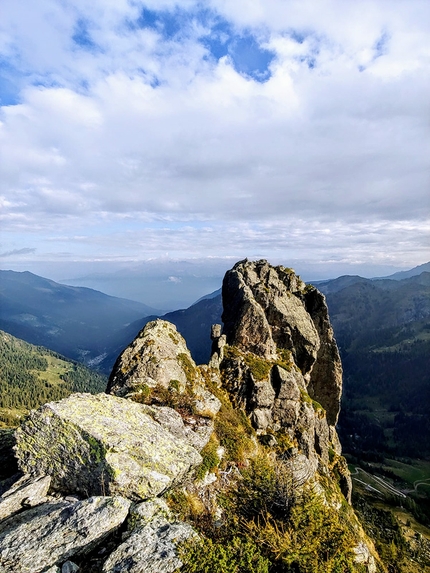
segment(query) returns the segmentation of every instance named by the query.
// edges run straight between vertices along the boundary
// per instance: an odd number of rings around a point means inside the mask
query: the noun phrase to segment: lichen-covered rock
[[[0,573],[40,573],[52,567],[57,566],[74,556],[86,555],[109,534],[123,523],[128,513],[130,501],[120,497],[93,497],[82,501],[71,503],[64,500],[48,502],[19,514],[3,523],[0,532]]]
[[[322,405],[326,411],[329,424],[335,425],[339,413],[342,384],[342,370],[340,358],[329,319],[324,296],[313,287],[309,287],[295,275],[293,271],[282,266],[274,267],[264,260],[253,262],[245,260],[238,263],[225,275],[222,293],[224,310],[222,315],[227,344],[235,347],[244,352],[251,352],[262,358],[275,361],[281,359],[283,351],[290,351],[294,363],[303,375],[307,390],[311,397]]]
[[[156,518],[145,526],[136,528],[132,533],[109,557],[103,567],[103,573],[117,573],[123,571],[131,573],[172,573],[181,567],[182,563],[177,554],[177,545],[197,535],[190,525],[183,523],[170,523],[162,518]]]
[[[168,389],[173,380],[178,391],[183,392],[188,384],[192,384],[198,377],[198,370],[182,336],[177,331],[175,325],[160,319],[148,323],[134,340],[122,353],[117,360],[110,376],[106,392],[120,396],[125,396],[142,390],[144,386],[152,387],[159,385]]]
[[[175,409],[168,407],[143,405],[143,410],[157,422],[174,436],[183,440],[200,452],[208,442],[213,431],[214,425],[213,420],[208,418],[195,416],[190,419],[186,425],[183,418]]]
[[[47,496],[51,480],[50,476],[42,476],[31,480],[30,475],[25,475],[20,479],[6,492],[0,498],[0,521],[9,517],[22,510],[26,507],[32,507],[40,504],[46,501]]]
[[[223,359],[219,365],[224,386],[229,392],[235,405],[243,407],[249,415],[252,424],[259,434],[282,431],[303,456],[289,462],[297,483],[313,478],[320,463],[328,465],[331,451],[340,455],[340,444],[334,427],[339,413],[342,384],[342,368],[336,343],[330,323],[324,296],[313,287],[307,286],[291,270],[280,266],[273,267],[263,260],[255,262],[245,260],[238,263],[225,275],[222,291],[224,310],[222,315],[227,346],[223,347]],[[347,500],[350,496],[348,481],[344,478],[343,483]],[[215,329],[213,334],[215,351],[216,336],[220,336],[219,329]]]
[[[107,388],[107,392],[118,396],[125,397],[149,404],[158,403],[165,404],[166,400],[180,409],[187,405],[195,416],[213,418],[221,407],[221,403],[205,386],[202,372],[194,362],[183,338],[177,331],[175,325],[160,319],[148,323],[131,344],[123,352],[118,358],[110,376]],[[167,396],[161,392],[160,388],[167,392]]]
[[[49,403],[34,411],[16,432],[16,453],[20,468],[33,476],[47,474],[51,475],[53,489],[67,493],[78,492],[85,495],[123,495],[128,498],[138,500],[155,496],[183,478],[192,468],[200,463],[202,459],[197,450],[184,440],[172,434],[147,414],[144,406],[128,400],[107,395],[74,394],[64,400]]]
[[[132,506],[130,510],[129,517],[127,521],[127,530],[131,531],[137,528],[146,526],[149,523],[156,517],[161,517],[164,519],[171,520],[171,512],[165,500],[161,498],[154,498],[154,499],[139,503]]]

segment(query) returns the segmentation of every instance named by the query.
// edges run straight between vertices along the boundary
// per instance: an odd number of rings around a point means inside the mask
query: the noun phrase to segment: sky
[[[31,271],[58,280],[98,273],[111,273],[160,263],[172,287],[182,281],[167,265],[188,262],[203,274],[220,273],[241,258],[265,258],[322,279],[349,273],[373,276],[413,267],[430,260],[430,8],[429,0],[147,0],[4,0],[0,9],[0,268]]]

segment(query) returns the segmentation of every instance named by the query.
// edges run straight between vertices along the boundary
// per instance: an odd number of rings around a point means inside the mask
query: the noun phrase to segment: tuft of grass
[[[194,401],[193,397],[189,392],[180,393],[173,387],[166,388],[159,384],[153,387],[150,387],[143,383],[139,392],[131,396],[131,399],[136,402],[151,405],[167,406],[174,409],[184,416],[195,414]]]
[[[292,354],[290,350],[286,349],[279,349],[278,347],[277,352],[278,356],[278,360],[275,361],[275,365],[276,364],[289,372],[293,368],[294,362],[293,364]]]
[[[244,463],[247,457],[255,448],[255,444],[252,438],[255,433],[245,413],[241,410],[236,410],[229,406],[222,404],[221,408],[215,420],[215,432],[221,446],[225,447],[226,453],[226,459],[233,461],[240,465]]]
[[[302,388],[300,388],[302,402],[304,402],[310,404],[313,408],[315,412],[317,412],[322,418],[325,414],[325,410],[320,403],[312,399],[306,391]]]
[[[196,471],[195,476],[198,481],[203,479],[206,475],[208,473],[216,469],[220,463],[220,459],[217,452],[218,444],[215,438],[214,439],[212,435],[210,440],[202,450],[200,453],[203,459],[202,463],[197,467]]]
[[[173,332],[169,332],[169,336],[176,346],[179,342],[179,339]]]
[[[188,383],[193,384],[196,378],[196,369],[193,365],[190,359],[186,353],[178,353],[177,357],[183,369]]]

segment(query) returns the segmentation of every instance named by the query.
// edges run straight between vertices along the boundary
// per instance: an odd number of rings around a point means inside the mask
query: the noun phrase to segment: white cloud
[[[212,0],[213,16],[205,22],[193,15],[199,4],[191,2],[144,3],[149,9],[190,10],[181,35],[166,37],[161,28],[133,28],[143,4],[124,1],[67,2],[21,0],[6,7],[0,44],[0,55],[10,63],[9,80],[15,84],[18,100],[0,109],[0,188],[4,209],[1,243],[7,253],[30,244],[45,245],[61,232],[64,237],[81,237],[80,241],[61,239],[58,248],[82,256],[159,256],[167,250],[179,256],[241,255],[304,257],[310,260],[389,260],[391,264],[417,264],[429,259],[423,238],[429,229],[429,145],[428,108],[430,53],[430,5],[426,2],[367,2],[252,0]],[[261,46],[274,54],[268,80],[262,83],[237,71],[232,54],[215,59],[203,41],[217,18],[226,25],[218,35],[254,33]],[[88,45],[72,42],[79,24],[88,36]]]

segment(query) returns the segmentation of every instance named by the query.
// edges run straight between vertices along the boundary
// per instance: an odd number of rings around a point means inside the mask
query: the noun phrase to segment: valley
[[[424,271],[418,275],[372,280],[359,277],[342,277],[316,285],[325,295],[342,359],[344,374],[343,398],[338,428],[344,454],[348,460],[354,485],[353,503],[368,531],[375,531],[374,520],[386,520],[386,537],[381,536],[379,550],[382,554],[393,543],[391,551],[402,566],[392,571],[412,572],[419,562],[420,571],[429,571],[430,515],[430,363],[430,272]],[[88,327],[88,320],[95,315],[96,310],[77,327],[75,306],[70,309],[71,318],[64,314],[60,325],[54,311],[36,310],[34,295],[28,296],[27,290],[26,313],[14,313],[2,306],[1,325],[33,340],[55,341],[74,362],[70,363],[60,355],[38,347],[36,351],[30,351],[30,346],[3,333],[1,343],[16,352],[30,353],[35,361],[42,360],[42,364],[27,366],[26,371],[33,390],[28,392],[28,383],[16,382],[3,386],[9,373],[1,373],[0,422],[4,427],[14,425],[27,411],[49,400],[56,400],[75,391],[103,391],[106,385],[105,375],[110,372],[117,356],[156,314],[139,315],[140,308],[121,302],[131,320],[126,322],[117,309],[111,316],[105,307],[104,324],[98,323],[95,330]],[[207,363],[211,354],[210,326],[221,322],[222,304],[221,295],[215,293],[200,300],[190,307],[165,314],[163,318],[174,324],[186,340],[192,355],[197,363]],[[88,380],[91,370],[82,370],[75,356],[103,374],[89,385],[81,385],[82,376]],[[87,343],[97,332],[97,339]],[[410,558],[416,565],[407,566]],[[14,362],[7,358],[2,363]],[[396,520],[389,522],[391,514]],[[116,312],[116,322],[111,318]]]

